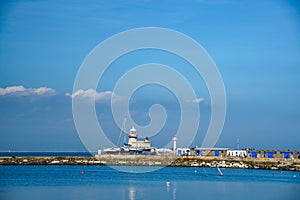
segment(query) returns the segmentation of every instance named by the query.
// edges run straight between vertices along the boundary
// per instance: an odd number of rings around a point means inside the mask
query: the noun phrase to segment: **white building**
[[[230,157],[246,157],[247,155],[247,151],[243,150],[227,150],[227,156]]]

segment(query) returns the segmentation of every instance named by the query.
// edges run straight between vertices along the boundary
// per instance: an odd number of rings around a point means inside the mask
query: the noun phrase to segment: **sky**
[[[201,112],[200,128],[191,146],[200,146],[208,126],[212,107],[208,90],[202,77],[184,60],[167,52],[149,49],[130,53],[119,58],[106,70],[96,90],[73,91],[74,81],[82,63],[94,48],[109,37],[129,29],[147,27],[158,27],[170,29],[180,32],[192,38],[206,50],[216,64],[223,79],[227,101],[227,111],[224,127],[216,146],[234,148],[239,138],[241,148],[272,149],[300,149],[300,106],[299,102],[300,94],[300,4],[296,1],[233,1],[229,0],[167,1],[125,1],[75,1],[71,4],[64,1],[1,1],[0,10],[0,150],[37,151],[84,151],[85,147],[82,142],[75,127],[72,112],[72,99],[77,97],[87,100],[96,94],[96,111],[99,122],[110,139],[115,143],[118,139],[120,132],[112,116],[110,102],[116,82],[128,71],[139,65],[153,62],[167,64],[176,70],[188,80],[194,89],[198,100],[190,98],[189,103],[196,103]],[[153,84],[149,84],[135,91],[131,97],[130,112],[133,122],[127,121],[126,128],[134,123],[144,126],[150,122],[149,109],[153,104],[162,104],[168,115],[165,125],[160,132],[160,137],[150,137],[153,146],[158,146],[170,139],[178,127],[181,113],[178,100],[169,89]],[[143,80],[150,76],[157,76],[158,73],[140,75],[136,78]]]

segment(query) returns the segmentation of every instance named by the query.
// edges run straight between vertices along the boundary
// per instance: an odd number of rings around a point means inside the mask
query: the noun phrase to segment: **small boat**
[[[219,172],[220,177],[221,176],[225,176],[224,175],[220,169],[221,168],[217,168]]]
[[[105,154],[119,154],[121,151],[122,150],[118,147],[114,147],[110,148],[107,148],[103,150]]]

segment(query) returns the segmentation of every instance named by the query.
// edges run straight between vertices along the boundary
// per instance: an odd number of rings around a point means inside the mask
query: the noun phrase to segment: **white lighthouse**
[[[176,145],[177,137],[175,135],[173,138],[173,151],[175,155],[176,153]]]
[[[132,145],[137,142],[138,135],[136,130],[133,125],[131,129],[130,128],[130,133],[128,135],[128,144]]]
[[[143,148],[150,148],[151,146],[151,144],[147,136],[143,141],[139,141],[138,139],[138,135],[136,130],[133,125],[131,129],[130,128],[130,133],[128,135],[128,144],[130,147]]]

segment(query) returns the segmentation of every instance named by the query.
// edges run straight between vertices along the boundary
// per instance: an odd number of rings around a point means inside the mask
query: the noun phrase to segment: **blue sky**
[[[300,88],[300,5],[295,1],[236,1],[216,0],[210,1],[200,0],[198,1],[132,1],[92,1],[88,3],[80,1],[70,4],[60,1],[10,1],[2,2],[0,8],[0,133],[0,150],[84,150],[77,134],[72,117],[71,97],[65,94],[72,93],[73,85],[78,69],[85,58],[94,47],[112,35],[129,29],[149,26],[167,28],[182,32],[195,40],[205,48],[217,65],[223,78],[227,96],[227,115],[225,125],[217,146],[234,148],[238,137],[242,147],[294,149],[299,149],[300,129],[300,108],[299,104]],[[182,68],[186,63],[178,58],[163,52],[149,50],[125,56],[114,62],[97,89],[101,101],[105,91],[111,91],[115,83],[122,74],[136,65],[150,62],[167,63],[184,74],[196,90],[197,96],[204,99],[200,104],[202,124],[198,135],[195,140],[196,145],[201,143],[210,116],[209,95],[203,80],[188,67]],[[146,110],[154,103],[162,103],[170,114],[163,132],[167,133],[166,138],[178,127],[178,106],[174,97],[165,90],[156,86],[150,86],[136,92],[134,97],[135,103],[132,108],[135,112],[131,114],[138,124],[146,124],[150,121]],[[100,120],[107,132],[116,132],[111,137],[114,141],[118,136],[119,132],[112,121],[109,106],[106,102],[101,102],[96,105]],[[159,141],[153,139],[154,144],[159,145]],[[6,87],[19,86],[14,88]]]

